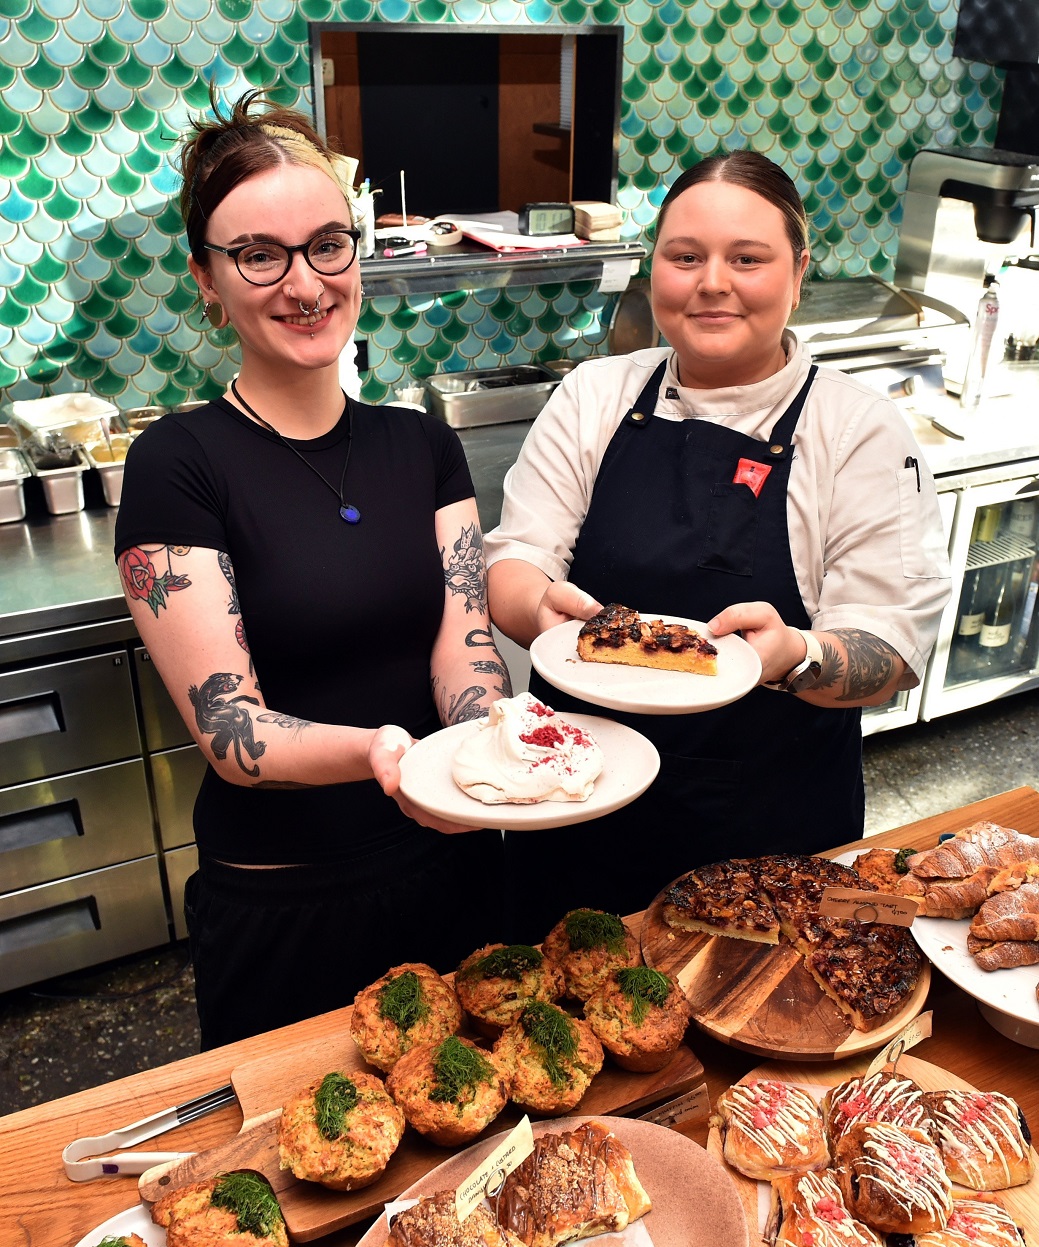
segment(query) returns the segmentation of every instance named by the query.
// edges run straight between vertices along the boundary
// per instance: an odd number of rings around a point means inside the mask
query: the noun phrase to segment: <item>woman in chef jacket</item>
[[[567,376],[536,421],[505,484],[502,520],[486,540],[492,620],[523,646],[555,623],[590,617],[608,602],[704,622],[718,635],[740,632],[762,660],[761,685],[740,701],[706,713],[670,716],[627,715],[580,703],[533,675],[530,689],[556,708],[609,714],[651,737],[662,755],[661,773],[644,797],[613,815],[556,832],[509,834],[505,850],[515,893],[524,896],[522,937],[537,938],[570,906],[587,905],[624,914],[645,906],[666,883],[700,862],[772,852],[814,852],[863,834],[860,707],[880,704],[921,678],[951,586],[933,480],[901,415],[891,402],[850,376],[815,364],[786,322],[799,301],[810,252],[805,210],[791,178],[761,154],[742,151],[707,158],[681,175],[661,203],[652,266],[653,316],[668,346],[585,362]]]

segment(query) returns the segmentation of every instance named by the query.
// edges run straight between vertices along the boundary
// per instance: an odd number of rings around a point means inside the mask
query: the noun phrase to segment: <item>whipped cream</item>
[[[530,804],[545,801],[585,801],[591,795],[595,781],[604,767],[604,757],[597,743],[585,731],[561,717],[529,693],[493,702],[488,715],[463,741],[454,758],[452,772],[455,783],[470,796],[486,804]]]

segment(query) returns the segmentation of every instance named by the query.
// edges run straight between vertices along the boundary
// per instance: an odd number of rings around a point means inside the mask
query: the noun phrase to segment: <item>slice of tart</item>
[[[732,859],[698,867],[672,884],[665,895],[663,911],[664,922],[676,929],[744,939],[773,945],[779,942],[780,926],[772,905],[760,886],[751,860]]]
[[[682,624],[666,623],[662,619],[644,620],[633,609],[614,603],[584,623],[580,630],[577,643],[578,657],[585,661],[662,669],[705,675],[716,675],[718,650],[706,638]]]

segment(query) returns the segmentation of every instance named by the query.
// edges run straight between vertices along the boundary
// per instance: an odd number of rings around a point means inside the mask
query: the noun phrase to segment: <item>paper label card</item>
[[[602,274],[598,288],[599,293],[619,292],[626,289],[632,276],[633,262],[625,257],[618,259],[608,259],[603,262]],[[633,263],[637,266],[637,261]]]
[[[525,1116],[491,1154],[482,1161],[476,1170],[458,1186],[456,1193],[456,1212],[460,1223],[483,1199],[489,1190],[496,1192],[505,1178],[534,1151],[534,1141],[529,1117]]]
[[[905,927],[911,926],[918,909],[918,902],[912,898],[851,888],[827,887],[824,892],[817,911],[823,916],[868,923],[884,923]]]
[[[876,1054],[867,1071],[867,1077],[880,1071],[890,1063],[897,1071],[897,1062],[905,1051],[932,1035],[933,1011],[929,1010],[920,1014],[907,1025],[901,1032]]]
[[[701,1084],[680,1097],[657,1106],[641,1115],[639,1119],[669,1128],[686,1122],[704,1119],[709,1115],[711,1104],[707,1084]]]

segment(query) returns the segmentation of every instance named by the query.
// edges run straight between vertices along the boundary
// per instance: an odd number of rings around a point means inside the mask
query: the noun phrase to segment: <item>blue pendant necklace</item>
[[[343,495],[344,485],[352,451],[352,408],[348,399],[346,401],[348,420],[348,446],[338,491],[327,478],[272,425],[257,413],[242,397],[233,379],[230,388],[239,404],[263,427],[277,436],[281,442],[335,494],[339,501],[339,514],[342,520],[349,524],[358,524],[361,519],[361,514],[357,507],[346,502]]]

